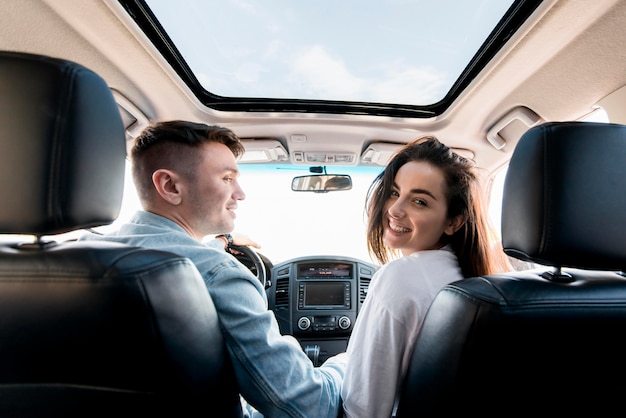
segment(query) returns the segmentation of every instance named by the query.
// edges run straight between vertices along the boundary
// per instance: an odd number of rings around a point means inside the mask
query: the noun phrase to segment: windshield
[[[297,167],[285,165],[262,165],[240,164],[241,177],[240,182],[246,194],[246,199],[239,204],[234,231],[248,235],[262,245],[260,252],[265,255],[274,263],[306,255],[331,255],[348,256],[370,261],[366,248],[364,207],[367,190],[374,179],[381,171],[383,167],[327,167],[328,174],[349,174],[352,179],[352,189],[325,193],[306,193],[291,191],[292,177],[309,174],[308,167]]]
[[[335,255],[352,257],[371,262],[366,247],[365,232],[366,228],[364,208],[367,190],[376,176],[382,171],[383,167],[367,167],[347,166],[327,167],[327,174],[349,174],[353,180],[351,190],[333,191],[326,193],[307,193],[292,191],[291,186],[293,177],[310,174],[307,166],[300,166],[273,164],[238,164],[241,174],[239,180],[247,198],[239,203],[234,233],[247,235],[263,247],[258,251],[270,259],[274,264],[293,258],[312,255]],[[130,173],[130,163],[127,163],[124,196],[120,215],[114,223],[96,228],[103,233],[115,230],[132,216],[135,211],[141,208]],[[84,232],[74,232],[56,238],[72,239]]]

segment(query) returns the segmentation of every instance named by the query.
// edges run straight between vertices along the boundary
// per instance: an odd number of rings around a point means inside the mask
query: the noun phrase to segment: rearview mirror
[[[331,191],[335,191],[350,190],[352,187],[352,181],[349,175],[318,175],[295,176],[292,181],[292,191],[301,191],[321,193],[325,193]]]

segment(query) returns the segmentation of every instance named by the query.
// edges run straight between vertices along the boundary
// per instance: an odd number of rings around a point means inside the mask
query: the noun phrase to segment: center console
[[[371,264],[356,259],[329,257],[305,257],[291,260],[274,266],[272,273],[273,282],[269,292],[269,304],[277,319],[282,333],[292,335],[298,339],[303,349],[317,366],[329,357],[346,350],[348,340],[375,269]]]

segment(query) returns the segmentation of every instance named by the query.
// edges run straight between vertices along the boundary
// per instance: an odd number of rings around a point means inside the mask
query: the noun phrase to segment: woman
[[[448,283],[467,277],[489,274],[508,269],[505,254],[492,251],[494,240],[482,212],[477,179],[471,163],[453,152],[434,137],[424,137],[406,145],[394,156],[385,169],[374,181],[368,192],[366,206],[368,217],[367,243],[370,254],[383,265],[374,276],[366,299],[357,319],[347,350],[349,358],[342,393],[345,417],[389,417],[392,413],[396,393],[406,373],[413,346],[427,310],[438,291]]]

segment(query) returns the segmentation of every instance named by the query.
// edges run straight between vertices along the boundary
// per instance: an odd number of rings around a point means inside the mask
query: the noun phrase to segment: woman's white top
[[[371,417],[376,418],[391,417],[396,394],[407,370],[416,338],[430,304],[440,289],[447,284],[463,278],[456,256],[448,245],[438,250],[417,252],[393,261],[381,267],[373,276],[366,299],[358,316],[347,348],[348,360],[342,391],[344,413],[346,417],[357,418]]]

